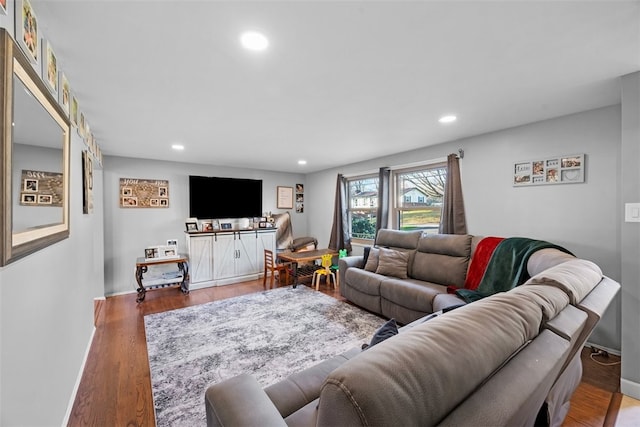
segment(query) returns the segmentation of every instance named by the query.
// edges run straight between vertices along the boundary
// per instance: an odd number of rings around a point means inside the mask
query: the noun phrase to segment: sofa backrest
[[[418,241],[421,237],[423,233],[421,230],[407,231],[388,229],[380,229],[377,234],[375,242],[376,246],[400,249],[414,249],[418,246]]]
[[[471,394],[508,360],[524,348],[538,335],[542,319],[542,310],[535,300],[522,296],[495,295],[430,320],[368,349],[334,370],[325,381],[320,395],[317,425],[415,425],[418,419],[421,425],[436,425]],[[487,396],[487,401],[491,401],[492,396]]]
[[[410,266],[409,276],[413,278],[447,286],[452,285],[459,287],[464,286],[471,253],[472,235],[426,234],[419,240],[413,262]]]

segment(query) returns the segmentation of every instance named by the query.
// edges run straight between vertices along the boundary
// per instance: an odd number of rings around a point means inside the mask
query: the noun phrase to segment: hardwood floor
[[[147,314],[171,310],[264,290],[261,280],[225,286],[215,287],[192,291],[189,295],[184,295],[175,287],[149,291],[143,304],[136,304],[136,294],[111,297],[99,303],[96,312],[96,331],[69,421],[68,426],[154,426],[155,422],[143,317]],[[610,405],[615,411],[620,372],[619,367],[605,367],[595,364],[583,350],[584,373],[582,383],[572,399],[572,408],[563,426],[610,426],[615,420],[615,414],[607,416]],[[321,284],[320,291],[339,299],[344,300],[336,291]]]

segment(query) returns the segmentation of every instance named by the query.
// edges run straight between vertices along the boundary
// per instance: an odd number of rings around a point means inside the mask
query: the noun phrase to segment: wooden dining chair
[[[263,287],[267,288],[266,287],[267,272],[270,272],[271,275],[270,280],[270,284],[269,288],[273,288],[274,284],[274,278],[276,271],[278,274],[278,281],[280,282],[282,272],[284,272],[285,280],[285,284],[289,284],[289,268],[287,264],[277,263],[275,262],[273,252],[265,249],[264,252],[264,268],[263,283]]]

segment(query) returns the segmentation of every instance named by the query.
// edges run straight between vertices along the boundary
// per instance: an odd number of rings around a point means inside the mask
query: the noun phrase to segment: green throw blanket
[[[476,290],[464,289],[457,289],[455,293],[467,302],[472,302],[493,294],[506,291],[522,284],[530,277],[527,270],[527,263],[531,255],[538,250],[546,248],[555,248],[569,254],[574,255],[566,249],[545,241],[517,237],[504,239],[495,249],[487,266],[481,281]]]

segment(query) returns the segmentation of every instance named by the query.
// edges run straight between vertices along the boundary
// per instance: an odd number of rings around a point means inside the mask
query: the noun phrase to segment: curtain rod
[[[447,161],[447,157],[438,158],[422,161],[403,164],[389,166],[389,169],[393,170],[404,169],[439,163],[443,163]],[[346,178],[350,178],[358,176],[371,175],[379,173],[379,169],[371,169],[369,170],[345,174],[342,175]],[[460,148],[458,150],[458,157],[463,160],[464,157],[464,149]]]

